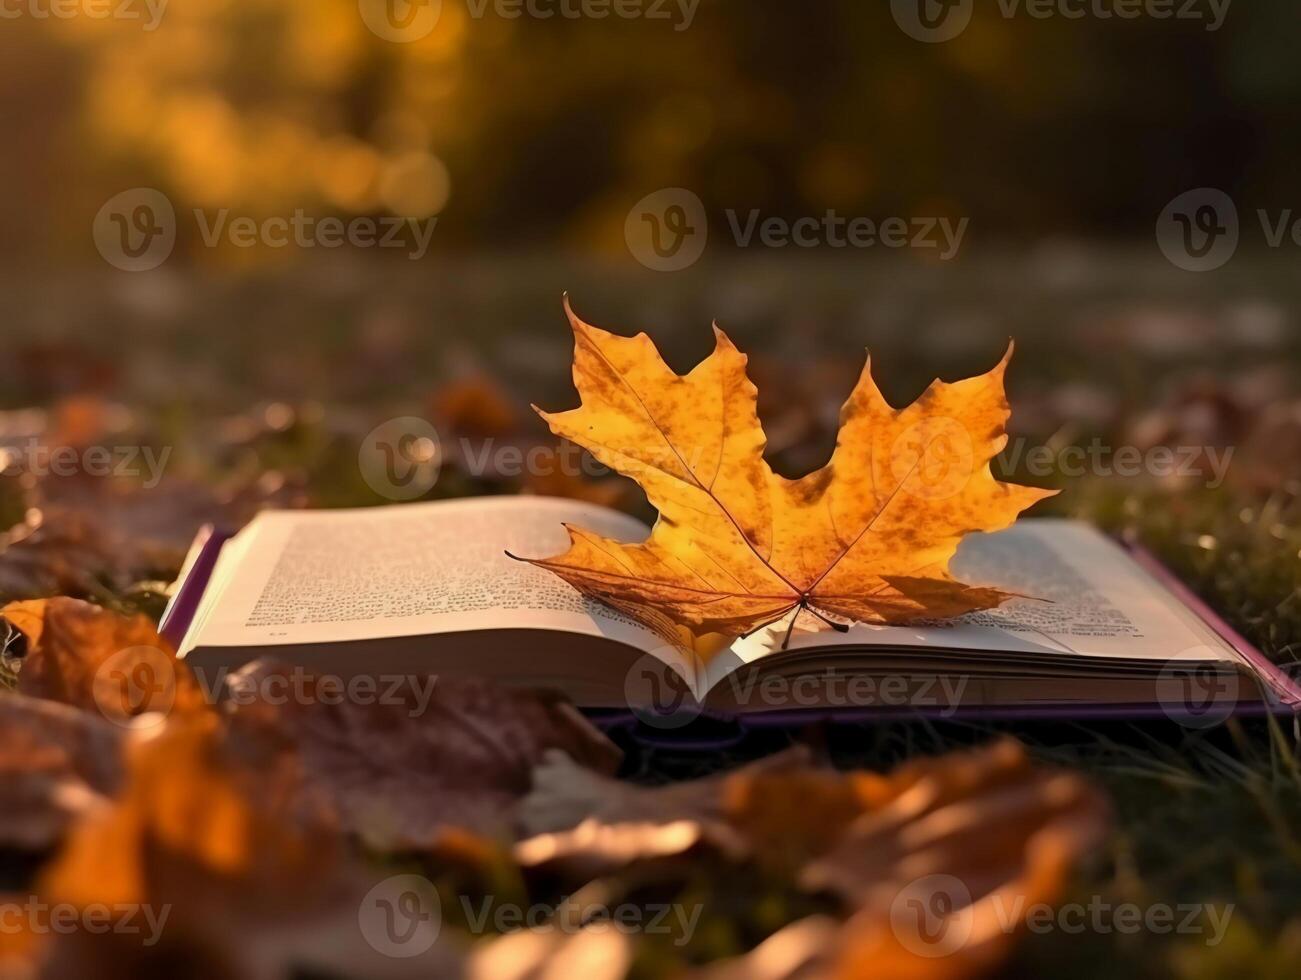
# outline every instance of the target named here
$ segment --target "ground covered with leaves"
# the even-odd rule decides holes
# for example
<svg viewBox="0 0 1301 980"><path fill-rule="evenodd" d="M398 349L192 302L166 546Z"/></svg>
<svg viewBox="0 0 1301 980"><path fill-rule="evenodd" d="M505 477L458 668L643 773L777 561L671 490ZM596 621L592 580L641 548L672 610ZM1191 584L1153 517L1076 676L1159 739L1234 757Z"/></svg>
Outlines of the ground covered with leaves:
<svg viewBox="0 0 1301 980"><path fill-rule="evenodd" d="M1301 957L1301 761L1292 720L1234 720L1204 731L1162 722L984 725L916 721L748 734L711 730L709 751L620 730L613 746L557 705L486 690L452 690L427 729L403 731L397 720L214 705L175 676L167 730L142 739L103 719L93 679L101 660L156 619L196 525L209 520L236 526L260 507L383 504L358 468L358 444L375 425L403 414L429 418L440 432L444 465L430 498L525 492L583 497L651 516L631 484L571 459L526 408L571 399L561 288L597 321L650 331L678 370L701 359L713 317L750 353L773 467L794 476L824 463L865 346L894 369L881 386L900 405L937 374L950 380L990 368L1012 334L1019 348L1010 381L1014 438L999 476L1065 491L1036 512L1078 515L1148 547L1276 663L1293 670L1301 638L1301 293L1282 269L1237 263L1216 286L1127 257L1060 249L977 270L702 266L665 283L516 259L448 267L418 278L377 267L226 282L147 277L81 282L76 290L16 282L0 299L7 322L45 324L11 343L4 361L1 593L6 603L63 595L94 601L122 621L78 607L32 607L15 617L2 663L7 686L2 757L18 820L5 827L4 891L84 904L178 900L177 942L129 964L166 971L169 957L205 956L215 977L295 965L336 975L402 975L370 942L312 950L387 875L417 873L436 884L446 931L419 962L426 973L554 968L568 956L609 965L609 976L754 969L744 956L820 949L816 969L845 973L889 961L880 885L918 852L1000 888L1097 911L1100 926L1058 922L930 961L932 976L962 976L994 967L1017 975L1292 976ZM598 902L702 909L694 927L626 943L607 934L518 935L493 943L500 928L460 920L483 904L551 906L576 895ZM1122 906L1216 909L1223 930L1122 929L1113 911ZM907 828L949 807L980 818L921 846ZM518 472L484 447L510 446L556 464ZM103 947L61 942L56 967L74 973ZM506 758L465 737L468 716L485 719ZM919 782L938 789L923 810L900 809L898 795ZM1133 474L1120 466L1119 447L1134 447L1142 462ZM71 446L79 463L59 472L51 452ZM863 813L889 814L864 838ZM823 800L816 818L788 801ZM110 473L88 461L107 448Z"/></svg>

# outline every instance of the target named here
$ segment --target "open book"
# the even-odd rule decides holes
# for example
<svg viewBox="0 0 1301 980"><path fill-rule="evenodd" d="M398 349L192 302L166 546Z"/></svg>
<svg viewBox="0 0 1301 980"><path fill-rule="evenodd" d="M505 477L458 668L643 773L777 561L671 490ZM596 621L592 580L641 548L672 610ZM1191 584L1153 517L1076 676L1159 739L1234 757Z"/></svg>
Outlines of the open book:
<svg viewBox="0 0 1301 980"><path fill-rule="evenodd" d="M1193 713L1251 702L1295 705L1300 698L1286 676L1120 545L1084 523L1030 518L999 534L969 536L952 566L963 581L1037 597L950 621L891 627L855 625L847 633L796 629L783 649L786 622L772 625L707 658L689 653L615 610L584 597L551 573L505 555L547 556L565 550L565 521L620 540L641 541L650 528L618 511L576 501L531 497L498 497L344 510L265 512L227 542L202 577L192 570L180 587L191 609L164 620L164 631L185 630L177 646L196 671L228 670L264 654L333 675L464 674L487 676L513 685L556 688L582 707L661 710L694 704L723 714L894 708L940 714L971 708L1045 707L1067 714L1086 706L1145 706Z"/></svg>

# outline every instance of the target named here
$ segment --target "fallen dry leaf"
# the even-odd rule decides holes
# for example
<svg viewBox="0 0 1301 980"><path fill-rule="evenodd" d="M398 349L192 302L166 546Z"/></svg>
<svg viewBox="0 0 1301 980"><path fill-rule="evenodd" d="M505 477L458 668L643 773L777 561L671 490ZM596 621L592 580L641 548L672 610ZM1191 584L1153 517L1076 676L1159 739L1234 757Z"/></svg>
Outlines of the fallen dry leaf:
<svg viewBox="0 0 1301 980"><path fill-rule="evenodd" d="M1019 744L1008 740L983 748L912 763L886 776L864 773L819 777L824 784L814 789L807 773L738 776L726 787L731 821L771 865L792 869L805 889L835 893L853 912L839 930L820 917L790 924L738 962L703 971L710 980L738 977L887 977L893 980L952 980L985 975L1005 960L1030 909L1059 898L1074 862L1099 842L1108 824L1108 808L1098 793L1076 775L1034 767Z"/></svg>
<svg viewBox="0 0 1301 980"><path fill-rule="evenodd" d="M98 714L117 724L146 713L193 713L207 709L207 699L189 669L177 659L171 645L159 636L153 623L143 615L127 617L77 599L58 597L10 603L0 609L0 615L26 637L27 647L17 682L18 693L68 704Z"/></svg>
<svg viewBox="0 0 1301 980"><path fill-rule="evenodd" d="M1028 842L1043 828L1080 843L1091 841L1106 822L1106 808L1100 796L1083 780L1070 773L1035 768L1019 744L1008 740L971 752L909 763L888 776L860 775L856 792L869 804L869 815L856 818L831 850L805 868L802 879L812 888L828 888L857 903L871 901L881 882L902 867L923 861L961 877L975 893L1006 879L1008 869L1018 866ZM773 800L786 790L775 780L761 793L762 779L753 779L749 791L758 798L748 801L746 810L756 818L771 820Z"/></svg>
<svg viewBox="0 0 1301 980"><path fill-rule="evenodd" d="M572 546L563 556L531 560L587 593L651 625L664 616L696 633L741 635L804 609L837 626L829 617L876 623L943 617L996 606L1010 596L998 590L968 586L950 577L948 564L966 533L1007 528L1020 512L1053 492L1001 483L992 477L989 462L1007 444L1004 427L1009 414L1003 383L1007 357L986 375L950 384L936 381L913 405L898 411L887 405L866 367L843 408L837 447L828 466L795 481L776 475L763 458L766 441L756 413L757 391L745 374L746 359L717 327L715 351L685 377L667 367L647 335L619 337L582 322L565 303L575 334L574 377L583 404L567 413L541 413L555 434L589 449L600 461L638 482L661 515L646 543L628 545L568 526Z"/></svg>
<svg viewBox="0 0 1301 980"><path fill-rule="evenodd" d="M812 762L812 754L805 746L796 746L731 771L699 779L653 787L638 786L584 768L559 752L549 752L534 773L534 788L518 809L522 840L514 846L514 859L524 868L559 872L580 881L627 869L639 863L686 857L700 848L738 859L749 850L726 820L724 785L739 775L807 770Z"/></svg>
<svg viewBox="0 0 1301 980"><path fill-rule="evenodd" d="M0 534L0 599L26 599L36 596L61 594L97 597L125 591L139 578L103 534L99 524L81 515L69 514L56 521L47 521L43 513L29 513L28 518Z"/></svg>
<svg viewBox="0 0 1301 980"><path fill-rule="evenodd" d="M526 836L569 830L588 820L609 824L629 822L669 822L686 819L704 822L720 822L723 818L722 783L740 773L767 772L804 769L813 763L812 752L805 745L796 747L764 757L739 769L695 780L648 787L609 777L578 764L561 752L548 751L534 773L533 789L520 806L519 825Z"/></svg>
<svg viewBox="0 0 1301 980"><path fill-rule="evenodd" d="M41 513L44 523L59 523L70 519L88 522L115 551L123 565L137 577L145 573L175 572L201 526L208 523L242 525L265 505L293 505L283 489L270 486L263 482L235 478L218 488L177 476L165 476L154 486L133 478L116 478L80 473L66 477L47 476L34 482L30 498L31 508ZM137 464L149 476L162 476L166 458L155 453L150 463L159 470L154 474L144 462Z"/></svg>
<svg viewBox="0 0 1301 980"><path fill-rule="evenodd" d="M64 594L101 601L122 596L138 584L170 581L175 575L198 529L207 522L240 526L263 506L301 504L290 486L274 472L235 472L217 485L180 475L172 440L149 426L126 406L106 401L92 391L55 400L51 409L0 412L5 445L0 450L12 505L21 505L22 519L0 534L0 601ZM206 443L191 447L191 459L217 460L225 447Z"/></svg>
<svg viewBox="0 0 1301 980"><path fill-rule="evenodd" d="M126 787L112 805L87 814L72 831L64 849L38 879L36 894L43 903L85 910L102 906L138 909L140 933L79 928L51 937L45 948L42 977L170 975L182 963L187 976L278 979L310 967L335 974L375 977L442 977L459 975L458 957L444 944L434 943L420 955L400 960L384 954L383 937L367 933L360 912L375 886L374 875L360 870L325 814L304 809L291 772L261 765L244 754L247 747L224 732L215 713L172 720L147 734L136 733L128 752Z"/></svg>
<svg viewBox="0 0 1301 980"><path fill-rule="evenodd" d="M548 928L522 930L497 938L476 948L468 959L465 980L569 980L575 976L586 980L623 980L634 959L634 943L629 936L612 928L586 929L567 931Z"/></svg>
<svg viewBox="0 0 1301 980"><path fill-rule="evenodd" d="M343 827L381 849L428 848L449 827L471 828L481 834L512 834L516 803L531 789L533 769L548 750L559 750L598 772L613 772L621 756L617 749L568 704L552 696L504 689L486 681L418 676L375 678L374 698L341 698L317 676L266 659L250 665L231 678L226 711L234 732L263 744L265 753L288 752L298 758L305 776L331 802ZM261 695L284 690L302 691L280 704Z"/></svg>
<svg viewBox="0 0 1301 980"><path fill-rule="evenodd" d="M120 750L123 730L87 713L57 703L0 692L0 849L44 851L59 841L74 818L116 791L121 778Z"/></svg>
<svg viewBox="0 0 1301 980"><path fill-rule="evenodd" d="M886 775L815 768L793 758L671 787L633 788L582 776L551 760L541 768L535 796L549 793L579 801L566 807L553 800L539 812L554 824L566 814L583 822L520 841L514 851L521 866L576 877L624 873L636 863L656 862L662 876L677 867L683 874L702 849L729 863L751 863L779 882L793 882L808 894L832 897L844 911L844 922L818 915L788 924L747 955L699 972L707 980L804 977L967 978L984 973L1004 961L1029 910L1059 897L1073 863L1096 844L1108 823L1107 806L1079 776L1033 766L1020 745L1006 740L984 748L912 763Z"/></svg>

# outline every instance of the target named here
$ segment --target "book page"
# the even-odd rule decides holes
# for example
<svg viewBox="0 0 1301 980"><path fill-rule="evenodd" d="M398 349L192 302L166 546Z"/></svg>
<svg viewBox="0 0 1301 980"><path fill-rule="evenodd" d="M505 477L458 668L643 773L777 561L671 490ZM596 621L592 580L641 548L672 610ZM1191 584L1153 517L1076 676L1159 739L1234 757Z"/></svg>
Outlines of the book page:
<svg viewBox="0 0 1301 980"><path fill-rule="evenodd" d="M1056 519L1025 519L1002 533L972 535L963 542L952 565L955 576L973 585L994 586L1035 599L1015 599L999 608L946 621L903 627L852 626L848 633L795 631L788 649L841 646L895 646L1149 661L1234 659L1234 653L1208 627L1105 535L1086 523ZM744 663L780 649L784 622L737 643L731 651Z"/></svg>
<svg viewBox="0 0 1301 980"><path fill-rule="evenodd" d="M184 646L260 646L333 642L504 628L553 630L603 636L650 652L665 646L656 634L615 611L583 597L555 575L504 554L537 557L559 554L569 546L562 522L580 524L606 536L628 541L643 540L649 530L638 521L610 509L575 501L535 497L500 497L327 511L274 511L262 513L226 547L201 613Z"/></svg>

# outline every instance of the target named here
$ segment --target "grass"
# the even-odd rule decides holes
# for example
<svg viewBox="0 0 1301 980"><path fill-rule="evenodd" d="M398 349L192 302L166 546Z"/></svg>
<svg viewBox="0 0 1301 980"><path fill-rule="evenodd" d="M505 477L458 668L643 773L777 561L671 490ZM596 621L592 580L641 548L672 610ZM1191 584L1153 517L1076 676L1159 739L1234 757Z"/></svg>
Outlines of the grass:
<svg viewBox="0 0 1301 980"><path fill-rule="evenodd" d="M1212 378L1223 388L1281 367L1294 399L1301 338L1295 327L1301 292L1291 268L1242 260L1218 277L1193 277L1132 255L1081 252L1058 268L1041 256L1017 256L950 270L785 261L764 266L706 266L669 278L560 260L508 259L443 265L415 276L386 266L335 275L286 274L242 281L196 276L182 283L133 279L131 292L95 275L74 284L13 283L0 300L15 345L29 343L43 302L59 291L67 335L91 378L105 362L123 378L104 393L136 408L153 439L176 447L181 470L215 481L238 469L264 469L306 483L321 504L373 503L357 476L355 444L302 411L294 427L214 449L214 419L257 418L266 401L325 406L362 434L377 420L422 409L431 389L466 363L485 365L525 400L569 405L566 340L558 299L564 287L593 321L652 330L680 369L704 353L701 330L716 315L744 348L774 356L793 377L841 359L856 368L862 346L871 345L894 401L912 396L936 372L952 378L989 366L1011 333L1018 339L1011 389L1030 403L1081 382L1099 390L1114 411L1088 426L1027 423L1035 439L1124 440L1129 420L1161 405L1189 379ZM825 726L799 733L765 733L720 754L629 744L628 777L655 782L696 776L765 753L796 737L816 741L841 765L878 768L1011 732L1044 761L1086 773L1106 788L1114 803L1117 829L1101 855L1077 876L1073 900L1233 907L1227 931L1214 947L1202 936L1094 931L1027 936L1011 969L1016 976L1212 978L1293 976L1301 957L1301 781L1297 731L1288 720L1243 720L1200 732L1162 723L972 725L929 722ZM1093 477L1058 482L1066 491L1048 506L1144 543L1225 618L1284 668L1301 662L1301 484L1198 486ZM724 909L693 955L727 950L727 916L771 927L795 907L760 895L740 909ZM27 372L4 388L10 406L47 405L69 392L58 382ZM1246 310L1259 320L1262 307L1286 325L1268 337L1236 329ZM486 489L449 478L438 492L455 495Z"/></svg>
<svg viewBox="0 0 1301 980"><path fill-rule="evenodd" d="M1209 903L1228 923L1218 941L1205 911L1187 924L1202 932L1121 932L1103 911L1104 929L1072 934L1059 929L1027 935L1010 970L1017 976L1148 978L1292 977L1301 958L1301 764L1297 726L1291 719L1235 719L1208 731L1187 730L1173 722L973 724L914 722L867 726L839 725L799 734L825 745L838 766L884 769L917 755L940 753L1008 733L1022 740L1041 761L1083 772L1103 786L1113 802L1116 829L1103 852L1081 871L1065 901L1083 906L1169 906L1180 922ZM1245 635L1280 664L1293 665L1301 637L1301 500L1281 494L1250 507L1226 493L1117 492L1105 481L1075 487L1057 509L1142 541ZM653 749L634 764L643 779L679 778L714 769L721 761ZM773 735L732 750L727 765L773 749Z"/></svg>

